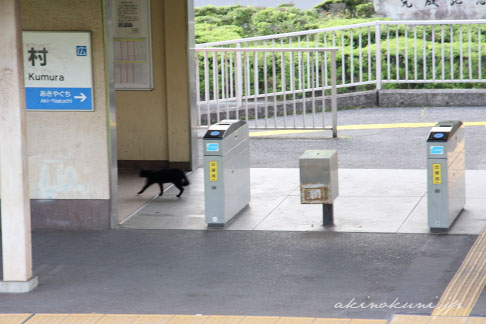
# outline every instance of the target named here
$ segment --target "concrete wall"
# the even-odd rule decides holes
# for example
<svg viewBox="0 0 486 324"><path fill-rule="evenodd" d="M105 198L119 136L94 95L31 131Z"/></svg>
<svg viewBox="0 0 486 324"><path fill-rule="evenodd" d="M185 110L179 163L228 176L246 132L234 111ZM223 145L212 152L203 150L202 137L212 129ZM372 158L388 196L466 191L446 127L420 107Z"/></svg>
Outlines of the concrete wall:
<svg viewBox="0 0 486 324"><path fill-rule="evenodd" d="M338 95L338 109L360 108L381 107L474 107L486 107L486 90L474 89L420 89L418 90L374 90L357 92ZM326 107L331 107L330 98L326 97ZM291 107L286 108L291 110Z"/></svg>
<svg viewBox="0 0 486 324"><path fill-rule="evenodd" d="M188 75L187 36L188 32L187 15L187 5L186 1L181 1L165 0L164 5L165 9L164 13L166 46L167 86L168 131L169 147L169 162L190 161L190 109L188 83L189 85Z"/></svg>
<svg viewBox="0 0 486 324"><path fill-rule="evenodd" d="M152 47L154 86L153 91L116 91L118 158L120 167L163 167L169 165L176 165L186 168L190 168L190 128L189 117L190 109L188 88L187 25L187 1L158 0L151 2L152 40Z"/></svg>
<svg viewBox="0 0 486 324"><path fill-rule="evenodd" d="M165 77L166 73L165 64L165 49L163 15L163 1L151 1L152 41L153 75L154 89L150 91L116 91L117 136L118 146L118 160L150 160L159 161L168 159L166 88Z"/></svg>
<svg viewBox="0 0 486 324"><path fill-rule="evenodd" d="M374 0L375 11L380 15L397 20L441 20L445 19L449 20L456 19L482 19L486 18L486 1L482 0Z"/></svg>
<svg viewBox="0 0 486 324"><path fill-rule="evenodd" d="M95 112L27 112L27 121L29 170L33 228L109 228L109 193L107 123L107 117L105 91L105 78L102 5L102 0L79 0L75 1L59 0L22 0L22 14L23 30L58 31L91 31L94 97Z"/></svg>
<svg viewBox="0 0 486 324"><path fill-rule="evenodd" d="M110 198L108 124L108 109L106 105L106 87L104 57L103 0L21 0L23 30L42 31L91 31L93 74L93 95L95 108L93 112L27 112L28 155L33 228L92 229L108 229L110 224ZM186 1L163 0L151 0L151 9L154 89L150 91L117 91L116 96L118 158L123 162L149 162L149 166L165 166L169 164L191 169L191 139L188 64L188 5Z"/></svg>
<svg viewBox="0 0 486 324"><path fill-rule="evenodd" d="M482 107L486 107L486 90L476 89L437 89L435 90L380 90L377 98L379 106L384 107L474 107L472 106Z"/></svg>

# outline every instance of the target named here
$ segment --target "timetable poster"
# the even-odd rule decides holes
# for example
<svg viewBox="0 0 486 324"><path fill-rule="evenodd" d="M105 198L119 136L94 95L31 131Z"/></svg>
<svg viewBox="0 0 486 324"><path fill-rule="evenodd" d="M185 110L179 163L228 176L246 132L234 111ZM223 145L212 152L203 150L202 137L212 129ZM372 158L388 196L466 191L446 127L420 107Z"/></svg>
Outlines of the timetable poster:
<svg viewBox="0 0 486 324"><path fill-rule="evenodd" d="M151 48L150 19L150 0L114 0L113 11L113 29L114 33L113 42L114 70L115 90L151 90L153 86Z"/></svg>

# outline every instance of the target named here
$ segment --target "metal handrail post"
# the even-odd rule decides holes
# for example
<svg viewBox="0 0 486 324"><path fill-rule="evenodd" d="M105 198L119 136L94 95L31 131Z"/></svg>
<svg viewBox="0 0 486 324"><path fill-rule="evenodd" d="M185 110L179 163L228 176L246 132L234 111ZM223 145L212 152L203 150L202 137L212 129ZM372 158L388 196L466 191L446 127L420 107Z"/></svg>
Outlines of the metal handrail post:
<svg viewBox="0 0 486 324"><path fill-rule="evenodd" d="M375 58L376 56L376 90L381 90L382 86L382 68L381 63L382 65L381 52L381 32L380 23L375 24L375 35L376 53Z"/></svg>
<svg viewBox="0 0 486 324"><path fill-rule="evenodd" d="M337 84L336 67L336 51L331 51L331 98L332 120L332 133L333 138L337 138L337 87L336 82ZM323 97L324 95L324 87L323 89Z"/></svg>
<svg viewBox="0 0 486 324"><path fill-rule="evenodd" d="M242 77L242 58L241 53L239 50L236 54L235 62L236 66L235 71L236 75L235 82L235 88L236 106L237 111L242 105L243 84ZM237 48L241 48L241 43L237 43L236 46Z"/></svg>

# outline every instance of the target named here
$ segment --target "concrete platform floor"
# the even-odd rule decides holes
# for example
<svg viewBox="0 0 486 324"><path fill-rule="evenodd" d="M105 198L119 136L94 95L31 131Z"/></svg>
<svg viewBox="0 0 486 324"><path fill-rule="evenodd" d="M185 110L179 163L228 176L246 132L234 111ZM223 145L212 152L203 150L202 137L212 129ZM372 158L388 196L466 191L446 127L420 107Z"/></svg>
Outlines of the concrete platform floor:
<svg viewBox="0 0 486 324"><path fill-rule="evenodd" d="M159 187L155 185L149 188L141 195L137 195L137 192L143 187L145 179L139 177L138 175L139 171L131 169L119 169L118 178L117 194L118 214L118 219L120 223L124 221L147 203L154 199L159 192Z"/></svg>
<svg viewBox="0 0 486 324"><path fill-rule="evenodd" d="M275 316L371 319L389 319L395 314L430 315L441 296L476 240L476 235L445 235L266 231L190 230L110 230L106 231L41 231L33 233L33 255L34 273L39 279L39 285L33 292L26 294L0 294L0 313L170 314L193 315L198 314L248 316ZM346 306L350 303L392 304L396 300L400 303L426 304L425 308L403 308L395 306L382 308L366 308ZM486 303L480 298L470 316L486 316ZM43 324L55 324L59 321L48 321Z"/></svg>
<svg viewBox="0 0 486 324"><path fill-rule="evenodd" d="M322 225L322 205L300 205L299 178L299 170L295 168L251 168L251 204L224 228L227 230L305 231L361 232L378 233L428 233L427 220L426 170L354 169L339 169L339 195L334 204L335 227L325 229ZM202 230L207 228L205 220L203 169L199 169L189 176L190 184L180 199L175 196L179 191L175 188L168 189L162 197L153 197L159 192L156 186L142 196L135 195L144 182L134 174L121 174L120 179L123 189L125 200L120 202L121 228L140 229L173 229ZM469 169L466 173L466 204L465 209L449 232L451 234L478 234L486 224L486 171Z"/></svg>

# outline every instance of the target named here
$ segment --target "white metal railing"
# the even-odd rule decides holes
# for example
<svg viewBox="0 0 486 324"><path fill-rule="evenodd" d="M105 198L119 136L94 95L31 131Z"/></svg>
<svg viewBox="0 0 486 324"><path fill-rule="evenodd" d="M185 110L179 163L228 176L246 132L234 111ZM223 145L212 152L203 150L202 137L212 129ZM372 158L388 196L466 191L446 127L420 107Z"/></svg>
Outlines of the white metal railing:
<svg viewBox="0 0 486 324"><path fill-rule="evenodd" d="M251 128L297 129L316 128L332 130L333 136L337 137L337 111L336 48L277 48L200 48L196 49L198 65L197 91L200 95L197 102L199 121L199 126L207 126L224 119L233 118L246 120ZM326 92L329 92L329 100L331 104L331 125L326 125Z"/></svg>
<svg viewBox="0 0 486 324"><path fill-rule="evenodd" d="M267 88L276 89L266 82L274 76L269 72L275 63L270 60L264 64L262 55L248 54L253 52L258 53L278 48L306 49L305 53L296 51L286 54L286 60L292 60L295 64L289 64L289 71L284 71L286 83L280 91L274 91L270 94L292 101L294 93L299 100L314 91L321 91L319 82L307 82L307 78L312 78L311 65L303 64L313 48L315 58L319 49L331 47L339 50L336 59L337 88L341 91L354 91L364 89L407 86L413 88L421 84L445 84L464 83L476 84L486 82L486 20L442 20L438 21L380 21L344 26L210 43L197 45L202 72L200 76L201 84L207 83L207 69L220 62L230 66L226 74L212 80L219 80L218 84L209 85L213 92L218 87L227 85L229 89L221 88L211 96L201 91L200 104L212 101L216 105L223 100L235 100L235 107L245 103L249 95L257 99L255 104L265 106L269 96ZM222 46L233 48L234 52L225 51L210 57L215 49ZM324 78L327 82L327 56L322 63L326 66L321 70L317 69L314 78L324 71ZM248 83L255 78L268 78L263 82L257 82L256 93ZM289 123L280 127L308 127L308 123L304 126L305 117L302 123ZM226 64L222 57L222 53L233 53ZM257 60L258 64L248 63L249 57ZM258 70L247 71L253 66L257 66ZM254 127L266 127L257 122ZM241 51L251 48L250 52Z"/></svg>

